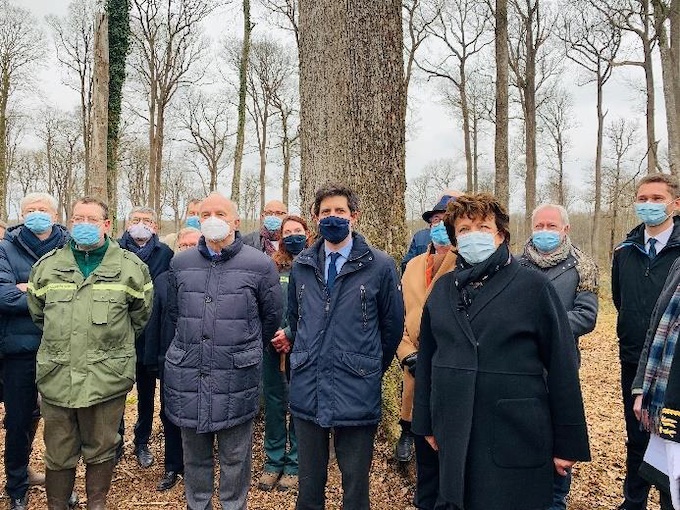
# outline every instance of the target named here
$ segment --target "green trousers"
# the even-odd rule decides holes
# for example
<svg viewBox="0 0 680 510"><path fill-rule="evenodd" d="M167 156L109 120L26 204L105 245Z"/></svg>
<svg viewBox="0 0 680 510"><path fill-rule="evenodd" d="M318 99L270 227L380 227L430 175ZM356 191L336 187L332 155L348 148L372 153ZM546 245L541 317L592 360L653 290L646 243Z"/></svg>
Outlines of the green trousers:
<svg viewBox="0 0 680 510"><path fill-rule="evenodd" d="M264 469L269 472L297 475L298 471L297 448L297 440L292 419L287 421L288 401L288 384L285 374L280 371L280 355L267 347L263 354L263 389L265 405L265 427L264 446L266 457Z"/></svg>

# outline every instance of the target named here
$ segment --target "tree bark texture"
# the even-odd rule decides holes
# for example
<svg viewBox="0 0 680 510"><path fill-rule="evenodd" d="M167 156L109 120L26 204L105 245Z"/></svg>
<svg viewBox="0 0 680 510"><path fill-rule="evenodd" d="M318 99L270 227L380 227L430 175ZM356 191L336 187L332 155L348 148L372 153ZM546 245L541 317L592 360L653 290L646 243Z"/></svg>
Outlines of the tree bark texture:
<svg viewBox="0 0 680 510"><path fill-rule="evenodd" d="M106 13L96 14L95 29L94 62L93 111L93 121L92 125L90 173L88 180L87 194L95 197L105 202L108 201L107 168L108 107L109 91L109 56L108 33L108 17Z"/></svg>
<svg viewBox="0 0 680 510"><path fill-rule="evenodd" d="M234 203L239 204L240 196L240 185L242 169L245 135L247 80L251 40L251 35L252 27L250 17L250 0L243 0L243 17L244 29L241 58L239 72L239 96L238 115L232 186L231 199Z"/></svg>
<svg viewBox="0 0 680 510"><path fill-rule="evenodd" d="M509 105L508 97L509 77L508 21L508 7L507 0L496 0L495 19L495 40L496 74L495 129L495 144L494 148L495 170L495 194L498 200L507 208L509 204Z"/></svg>
<svg viewBox="0 0 680 510"><path fill-rule="evenodd" d="M603 111L603 89L604 83L598 71L597 88L597 116L598 122L596 151L594 185L594 203L593 218L591 236L591 253L594 259L598 262L600 253L600 232L602 212L601 209L602 187L602 161L603 139L605 114Z"/></svg>
<svg viewBox="0 0 680 510"><path fill-rule="evenodd" d="M362 214L359 229L371 243L397 257L405 248L405 215L404 106L403 51L401 4L400 0L376 0L369 2L338 2L334 0L302 0L300 4L301 104L301 187L302 210L307 212L312 204L315 190L326 181L343 182L360 195Z"/></svg>

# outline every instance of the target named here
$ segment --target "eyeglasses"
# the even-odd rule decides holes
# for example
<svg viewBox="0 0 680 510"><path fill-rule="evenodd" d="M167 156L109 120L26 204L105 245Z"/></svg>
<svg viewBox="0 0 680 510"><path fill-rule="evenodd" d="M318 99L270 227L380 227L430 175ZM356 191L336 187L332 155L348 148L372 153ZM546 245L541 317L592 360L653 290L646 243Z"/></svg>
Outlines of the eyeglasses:
<svg viewBox="0 0 680 510"><path fill-rule="evenodd" d="M135 217L130 220L131 225L132 224L137 224L142 223L148 226L154 224L153 220L149 218L143 218Z"/></svg>
<svg viewBox="0 0 680 510"><path fill-rule="evenodd" d="M81 223L85 222L95 224L105 221L103 218L90 217L82 216L73 216L71 219L73 223Z"/></svg>
<svg viewBox="0 0 680 510"><path fill-rule="evenodd" d="M264 216L272 216L283 217L287 215L287 212L283 211L276 211L266 210L262 213L264 213Z"/></svg>

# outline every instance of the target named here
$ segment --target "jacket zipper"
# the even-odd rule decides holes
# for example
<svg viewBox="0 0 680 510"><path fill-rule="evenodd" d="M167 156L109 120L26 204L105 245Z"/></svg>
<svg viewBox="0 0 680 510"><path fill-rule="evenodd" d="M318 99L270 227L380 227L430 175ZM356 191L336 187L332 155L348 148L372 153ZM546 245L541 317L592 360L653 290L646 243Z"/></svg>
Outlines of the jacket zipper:
<svg viewBox="0 0 680 510"><path fill-rule="evenodd" d="M298 294L298 322L302 317L302 312L303 306L302 308L303 295L305 287L305 284L301 284L299 293Z"/></svg>
<svg viewBox="0 0 680 510"><path fill-rule="evenodd" d="M364 332L367 328L368 319L367 316L367 312L366 293L365 286L362 284L360 287L361 307L362 311L363 325Z"/></svg>

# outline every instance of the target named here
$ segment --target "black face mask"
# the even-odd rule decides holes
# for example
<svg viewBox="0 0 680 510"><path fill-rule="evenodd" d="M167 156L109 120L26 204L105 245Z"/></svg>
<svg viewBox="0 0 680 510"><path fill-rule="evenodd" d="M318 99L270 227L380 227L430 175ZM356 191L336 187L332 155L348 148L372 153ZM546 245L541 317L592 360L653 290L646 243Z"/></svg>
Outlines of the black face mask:
<svg viewBox="0 0 680 510"><path fill-rule="evenodd" d="M346 239L350 232L350 222L348 219L333 216L329 216L319 221L319 233L325 240L333 244L337 244Z"/></svg>
<svg viewBox="0 0 680 510"><path fill-rule="evenodd" d="M282 242L283 242L287 251L294 256L298 255L305 247L307 240L306 235L302 234L297 234L293 235L290 235L282 238Z"/></svg>

